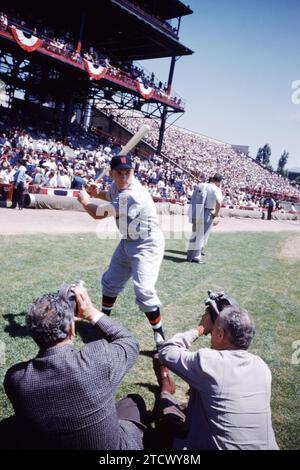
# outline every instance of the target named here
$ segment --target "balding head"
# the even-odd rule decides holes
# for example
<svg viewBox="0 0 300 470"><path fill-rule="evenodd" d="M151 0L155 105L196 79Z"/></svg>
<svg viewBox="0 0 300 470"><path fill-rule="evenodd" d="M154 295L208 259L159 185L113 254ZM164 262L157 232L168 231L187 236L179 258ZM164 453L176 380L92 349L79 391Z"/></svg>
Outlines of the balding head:
<svg viewBox="0 0 300 470"><path fill-rule="evenodd" d="M232 344L240 349L248 349L255 334L255 325L253 320L249 313L245 310L237 306L227 306L220 312L219 317L220 326L222 327L228 336L228 338Z"/></svg>
<svg viewBox="0 0 300 470"><path fill-rule="evenodd" d="M246 350L248 349L255 334L255 325L253 319L247 311L235 305L231 305L224 308L219 314L214 326L212 334L212 347L216 349L241 349Z"/></svg>

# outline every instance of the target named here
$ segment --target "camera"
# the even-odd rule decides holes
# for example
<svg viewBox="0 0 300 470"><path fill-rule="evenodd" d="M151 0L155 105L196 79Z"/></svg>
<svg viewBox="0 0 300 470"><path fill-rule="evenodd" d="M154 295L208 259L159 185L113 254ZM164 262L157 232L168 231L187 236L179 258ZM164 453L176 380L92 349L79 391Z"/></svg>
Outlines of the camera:
<svg viewBox="0 0 300 470"><path fill-rule="evenodd" d="M84 280L80 280L76 282L71 284L69 284L63 283L60 287L58 293L60 297L66 301L66 302L70 307L71 311L73 311L76 318L77 314L77 305L75 295L73 289L78 286L85 286Z"/></svg>
<svg viewBox="0 0 300 470"><path fill-rule="evenodd" d="M217 318L219 314L226 306L230 305L234 305L238 306L238 304L236 300L226 295L223 291L216 293L210 290L208 290L208 297L205 302L206 309L209 313L212 321L214 323Z"/></svg>

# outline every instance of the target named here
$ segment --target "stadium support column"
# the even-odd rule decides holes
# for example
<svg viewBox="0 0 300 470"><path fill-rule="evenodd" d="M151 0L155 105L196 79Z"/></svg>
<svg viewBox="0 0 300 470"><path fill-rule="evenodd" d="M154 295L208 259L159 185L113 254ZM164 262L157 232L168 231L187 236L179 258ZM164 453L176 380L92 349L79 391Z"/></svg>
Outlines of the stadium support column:
<svg viewBox="0 0 300 470"><path fill-rule="evenodd" d="M161 153L163 143L164 135L166 124L168 113L167 106L164 106L161 118L161 124L160 128L158 144L157 149L157 154L160 155ZM175 67L176 61L176 56L172 57L170 68L168 81L167 86L167 90L168 94L170 94L172 85Z"/></svg>
<svg viewBox="0 0 300 470"><path fill-rule="evenodd" d="M63 127L63 131L62 135L64 144L67 145L68 141L68 137L70 133L71 120L72 118L74 102L74 98L72 93L70 93L66 99L65 102L64 122Z"/></svg>
<svg viewBox="0 0 300 470"><path fill-rule="evenodd" d="M76 49L76 51L79 55L81 52L83 37L83 33L84 33L86 14L84 10L81 14L80 23L80 29L79 36Z"/></svg>
<svg viewBox="0 0 300 470"><path fill-rule="evenodd" d="M157 155L161 155L161 153L163 142L164 135L167 118L167 108L165 105L163 111L161 118L161 124L159 133L159 137L157 149Z"/></svg>
<svg viewBox="0 0 300 470"><path fill-rule="evenodd" d="M84 113L84 122L83 126L85 131L88 131L90 127L91 123L92 116L93 110L93 106L94 100L90 95L87 99L85 108Z"/></svg>

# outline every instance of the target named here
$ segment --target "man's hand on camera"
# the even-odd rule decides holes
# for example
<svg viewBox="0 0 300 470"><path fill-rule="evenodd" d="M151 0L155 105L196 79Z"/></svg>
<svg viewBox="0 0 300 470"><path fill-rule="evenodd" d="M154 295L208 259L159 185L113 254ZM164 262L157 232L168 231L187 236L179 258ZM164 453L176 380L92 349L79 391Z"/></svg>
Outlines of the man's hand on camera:
<svg viewBox="0 0 300 470"><path fill-rule="evenodd" d="M97 316L99 316L100 312L94 307L90 298L88 294L87 289L83 286L76 286L74 289L78 312L77 319L81 319L93 322Z"/></svg>
<svg viewBox="0 0 300 470"><path fill-rule="evenodd" d="M213 327L213 323L210 316L209 312L205 312L203 316L201 318L198 328L198 332L199 336L204 335L208 335L206 334L212 333Z"/></svg>

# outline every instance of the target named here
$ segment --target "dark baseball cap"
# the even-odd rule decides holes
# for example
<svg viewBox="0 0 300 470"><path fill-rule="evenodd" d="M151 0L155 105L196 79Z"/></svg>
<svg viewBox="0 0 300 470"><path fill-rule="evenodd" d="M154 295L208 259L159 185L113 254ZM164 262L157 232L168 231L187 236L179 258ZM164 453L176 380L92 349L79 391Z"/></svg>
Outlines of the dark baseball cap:
<svg viewBox="0 0 300 470"><path fill-rule="evenodd" d="M120 155L112 157L110 164L111 170L128 169L132 169L132 161L130 156L124 155Z"/></svg>

